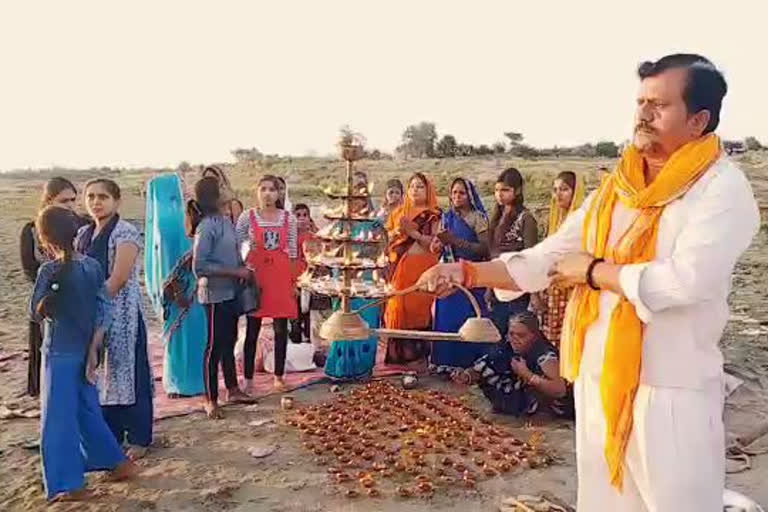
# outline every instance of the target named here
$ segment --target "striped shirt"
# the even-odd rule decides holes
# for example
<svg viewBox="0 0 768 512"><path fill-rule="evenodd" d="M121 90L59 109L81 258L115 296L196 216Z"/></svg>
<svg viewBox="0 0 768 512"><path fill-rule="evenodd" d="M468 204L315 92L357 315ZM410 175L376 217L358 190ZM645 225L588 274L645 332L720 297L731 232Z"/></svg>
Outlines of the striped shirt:
<svg viewBox="0 0 768 512"><path fill-rule="evenodd" d="M252 208L243 212L238 219L236 226L236 234L238 247L242 247L246 242L250 251L256 248L256 242L252 232L250 217L252 211L255 216L257 223L263 228L280 228L283 224L282 210L277 221L268 221L260 216L258 209ZM295 217L292 213L288 213L288 236L287 251L290 259L294 260L298 258L298 237L297 222Z"/></svg>

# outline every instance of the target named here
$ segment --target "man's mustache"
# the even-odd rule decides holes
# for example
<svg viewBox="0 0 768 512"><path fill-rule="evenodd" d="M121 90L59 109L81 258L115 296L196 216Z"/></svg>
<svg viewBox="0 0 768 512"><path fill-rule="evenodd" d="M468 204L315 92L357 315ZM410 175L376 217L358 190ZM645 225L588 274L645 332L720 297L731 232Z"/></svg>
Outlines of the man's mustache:
<svg viewBox="0 0 768 512"><path fill-rule="evenodd" d="M656 133L656 130L648 124L644 122L643 122L636 124L635 132L642 131L648 132L651 133Z"/></svg>

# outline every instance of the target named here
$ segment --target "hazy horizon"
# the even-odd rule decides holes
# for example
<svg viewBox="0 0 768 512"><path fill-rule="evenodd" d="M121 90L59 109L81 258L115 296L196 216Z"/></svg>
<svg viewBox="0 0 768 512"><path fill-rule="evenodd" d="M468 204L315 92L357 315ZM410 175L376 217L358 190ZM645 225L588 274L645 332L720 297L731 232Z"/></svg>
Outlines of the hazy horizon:
<svg viewBox="0 0 768 512"><path fill-rule="evenodd" d="M476 144L504 141L503 131L518 131L534 146L572 145L609 139L620 143L630 135L637 82L635 71L638 62L678 51L703 53L725 72L729 85L719 132L726 139L754 136L768 145L768 76L762 67L768 42L768 1L735 0L726 4L691 0L630 2L595 0L567 3L543 0L527 3L479 0L464 8L435 1L406 2L296 1L267 2L137 1L126 3L72 0L0 4L0 61L4 75L0 97L0 170L59 167L174 167L183 160L192 163L231 161L230 151L239 147L292 156L333 153L340 126L347 124L367 137L369 147L392 152L407 125L425 121L435 122L439 136L450 132L460 141Z"/></svg>

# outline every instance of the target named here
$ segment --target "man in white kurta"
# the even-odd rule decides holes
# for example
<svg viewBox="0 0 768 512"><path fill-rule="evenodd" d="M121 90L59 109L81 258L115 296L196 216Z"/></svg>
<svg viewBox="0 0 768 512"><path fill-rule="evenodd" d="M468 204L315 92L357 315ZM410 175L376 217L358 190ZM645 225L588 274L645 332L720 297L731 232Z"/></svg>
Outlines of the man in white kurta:
<svg viewBox="0 0 768 512"><path fill-rule="evenodd" d="M722 512L725 469L723 410L723 359L718 344L729 316L728 300L732 270L759 228L759 214L749 182L724 152L682 197L668 204L661 215L654 260L647 263L620 265L593 265L593 282L600 283L599 316L586 332L579 375L575 382L578 512L608 511L647 512ZM612 486L605 456L606 424L599 385L610 319L621 295L630 301L643 325L641 376L634 403L634 423L624 458L623 490ZM559 231L533 248L514 254L504 254L495 262L475 265L473 283L531 292L545 289L553 279L568 283L586 283L591 256L583 254L584 218L595 197L593 192L580 209L569 216ZM654 124L654 106L646 107L646 102L666 102L644 88L638 101L638 126L647 126L647 136L663 137L668 127ZM467 267L437 267L424 275L422 281L443 294L445 281L467 281ZM608 246L623 235L638 213L617 200L612 216ZM662 71L658 74L664 80L678 79ZM701 122L710 127L711 111ZM669 66L674 72L686 66Z"/></svg>
<svg viewBox="0 0 768 512"><path fill-rule="evenodd" d="M739 256L747 248L759 225L759 216L750 186L743 174L726 156L722 156L683 198L668 206L662 215L657 244L657 260L650 263L624 266L619 273L622 293L631 301L645 326L640 383L634 407L634 426L626 456L627 471L622 495L610 485L604 454L605 428L599 385L610 316L619 299L617 292L601 291L599 318L587 331L579 378L575 383L577 454L579 485L579 511L721 511L725 472L722 377L723 359L718 344L729 316L728 299L732 271ZM510 275L522 290L537 291L549 285L548 271L562 255L581 251L584 216L592 195L579 210L571 215L556 234L525 252L501 255ZM614 211L610 240L614 240L626 230L634 214L619 202Z"/></svg>

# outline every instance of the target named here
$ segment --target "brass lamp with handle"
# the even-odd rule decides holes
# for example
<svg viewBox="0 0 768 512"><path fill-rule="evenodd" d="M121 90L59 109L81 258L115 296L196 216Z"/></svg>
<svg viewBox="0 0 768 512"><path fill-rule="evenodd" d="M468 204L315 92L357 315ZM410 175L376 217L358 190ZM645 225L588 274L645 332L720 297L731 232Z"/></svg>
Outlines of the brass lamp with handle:
<svg viewBox="0 0 768 512"><path fill-rule="evenodd" d="M478 343L498 342L501 338L499 331L490 319L482 317L480 307L474 295L464 286L454 283L453 286L466 295L475 312L475 317L471 317L466 320L457 333L447 332L392 329L381 328L371 329L362 318L359 313L368 308L377 306L391 297L404 295L422 290L418 284L405 289L391 293L386 297L371 303L357 310L348 312L342 311L335 312L321 325L320 336L326 340L348 341L366 339L373 334L389 337L395 337L439 341Z"/></svg>
<svg viewBox="0 0 768 512"><path fill-rule="evenodd" d="M387 268L389 262L380 249L386 241L384 237L367 237L357 238L352 236L352 224L373 220L372 212L362 213L352 210L353 201L369 199L370 189L359 189L353 186L353 164L364 156L363 137L344 128L339 144L342 157L346 162L346 184L340 191L326 190L326 194L331 200L343 200L342 206L324 215L328 220L338 223L338 231L319 232L316 237L324 248L308 258L308 270L298 281L303 290L340 297L340 309L332 314L321 326L320 335L326 342L364 340L374 335L427 340L475 343L486 343L499 341L502 337L490 319L482 317L480 308L474 295L462 285L454 284L456 288L467 296L475 311L475 317L468 318L457 333L449 332L370 328L359 314L363 310L381 303L391 297L425 291L418 284L403 290L395 291L377 286L370 289L357 288L352 277L361 271L372 270L376 272ZM360 245L379 249L379 258L360 259L360 251L353 248ZM351 301L353 297L375 298L379 299L357 310L351 310ZM334 271L331 290L327 288L316 271L322 268ZM325 257L328 247L338 245L340 250L333 250L333 256Z"/></svg>

